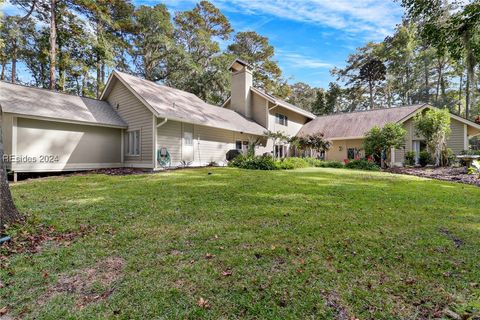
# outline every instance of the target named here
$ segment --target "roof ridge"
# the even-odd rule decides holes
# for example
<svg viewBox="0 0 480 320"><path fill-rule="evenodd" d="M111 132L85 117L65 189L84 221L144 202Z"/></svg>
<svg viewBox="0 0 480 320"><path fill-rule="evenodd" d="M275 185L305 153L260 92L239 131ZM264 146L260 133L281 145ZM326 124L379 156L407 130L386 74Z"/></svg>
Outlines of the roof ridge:
<svg viewBox="0 0 480 320"><path fill-rule="evenodd" d="M58 91L46 88L45 88L34 86L18 83L12 83L8 81L2 80L0 80L0 83L4 83L8 85L11 85L18 86L30 89L35 89L52 93L60 94L65 95L82 98L93 100L101 102L105 102L106 101L95 98L88 97L66 92Z"/></svg>
<svg viewBox="0 0 480 320"><path fill-rule="evenodd" d="M336 116L352 114L359 113L365 113L377 111L392 110L402 108L412 107L416 107L420 108L429 104L425 103L422 103L420 104L407 105L397 106L388 108L382 108L367 110L358 110L347 112L341 112L324 115L317 116L317 118L333 117Z"/></svg>

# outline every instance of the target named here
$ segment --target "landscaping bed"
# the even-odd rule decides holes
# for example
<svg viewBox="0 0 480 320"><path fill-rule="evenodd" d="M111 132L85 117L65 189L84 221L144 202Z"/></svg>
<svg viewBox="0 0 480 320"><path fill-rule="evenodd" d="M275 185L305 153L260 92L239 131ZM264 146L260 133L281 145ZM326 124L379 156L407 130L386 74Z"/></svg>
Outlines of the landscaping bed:
<svg viewBox="0 0 480 320"><path fill-rule="evenodd" d="M416 168L408 167L404 167L400 168L391 168L384 171L393 173L410 175L447 181L468 184L480 186L480 179L475 175L467 174L467 169L464 167L415 167Z"/></svg>

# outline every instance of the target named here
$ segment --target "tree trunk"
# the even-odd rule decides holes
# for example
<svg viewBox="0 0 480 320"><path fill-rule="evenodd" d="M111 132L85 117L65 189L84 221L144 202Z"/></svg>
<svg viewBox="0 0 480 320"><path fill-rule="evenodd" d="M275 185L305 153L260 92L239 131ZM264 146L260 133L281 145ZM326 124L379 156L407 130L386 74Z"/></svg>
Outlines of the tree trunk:
<svg viewBox="0 0 480 320"><path fill-rule="evenodd" d="M424 64L425 82L425 102L428 103L430 102L429 85L429 73L427 60L425 57Z"/></svg>
<svg viewBox="0 0 480 320"><path fill-rule="evenodd" d="M6 62L4 62L6 61L2 62L2 66L1 71L0 80L3 80L1 81L5 80L5 76Z"/></svg>
<svg viewBox="0 0 480 320"><path fill-rule="evenodd" d="M374 108L373 91L373 85L372 81L369 81L369 88L370 104L370 109L373 110Z"/></svg>
<svg viewBox="0 0 480 320"><path fill-rule="evenodd" d="M50 89L55 89L56 81L56 77L55 73L56 67L56 36L57 38L56 31L56 0L51 0L51 5L50 12L51 10L50 33L49 41L50 49Z"/></svg>
<svg viewBox="0 0 480 320"><path fill-rule="evenodd" d="M470 89L471 75L469 71L467 69L466 87L465 86L466 97L465 116L465 118L469 118L470 100Z"/></svg>
<svg viewBox="0 0 480 320"><path fill-rule="evenodd" d="M3 139L2 130L2 116L3 114L0 106L0 232L3 231L5 225L19 220L23 218L22 217L15 207L11 193L9 187L4 159Z"/></svg>
<svg viewBox="0 0 480 320"><path fill-rule="evenodd" d="M461 115L462 98L462 94L463 76L463 70L460 76L459 90L458 97L458 115Z"/></svg>
<svg viewBox="0 0 480 320"><path fill-rule="evenodd" d="M12 83L16 83L16 72L17 56L17 52L16 43L13 48L12 57L12 64L11 77L11 81Z"/></svg>

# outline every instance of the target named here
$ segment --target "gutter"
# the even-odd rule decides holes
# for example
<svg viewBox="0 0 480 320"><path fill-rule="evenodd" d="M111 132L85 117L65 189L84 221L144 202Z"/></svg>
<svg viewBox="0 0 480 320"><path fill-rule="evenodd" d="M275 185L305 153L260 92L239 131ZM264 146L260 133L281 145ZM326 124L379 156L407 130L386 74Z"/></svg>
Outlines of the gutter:
<svg viewBox="0 0 480 320"><path fill-rule="evenodd" d="M155 128L158 128L162 126L167 123L168 119L169 118L165 118L164 121L163 121L155 126L157 127Z"/></svg>

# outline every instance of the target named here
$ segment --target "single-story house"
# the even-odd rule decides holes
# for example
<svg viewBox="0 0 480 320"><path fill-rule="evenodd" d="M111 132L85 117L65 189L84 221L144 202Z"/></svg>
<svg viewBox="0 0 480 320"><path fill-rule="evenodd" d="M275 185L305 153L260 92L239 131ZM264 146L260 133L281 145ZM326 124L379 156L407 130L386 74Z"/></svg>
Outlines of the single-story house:
<svg viewBox="0 0 480 320"><path fill-rule="evenodd" d="M157 170L163 167L189 165L201 166L214 162L221 165L226 163L226 155L229 150L236 149L245 152L250 142L257 142L256 155L273 151L273 143L264 137L265 131L281 131L294 136L305 123L316 117L312 114L253 87L252 82L252 67L237 59L230 67L232 74L232 97L222 107L210 105L191 93L165 86L118 71L112 73L99 100L14 84L0 81L0 106L3 112L1 118L5 144L5 153L8 157L7 168L14 173L24 172L72 171L119 167L131 167ZM283 145L277 149L277 155L284 156L288 154L288 145Z"/></svg>
<svg viewBox="0 0 480 320"><path fill-rule="evenodd" d="M404 163L405 157L405 153L409 151L415 151L418 160L418 155L426 146L423 138L416 133L414 126L414 116L418 113L433 107L427 104L419 104L410 106L343 113L321 116L303 126L297 135L303 136L320 132L324 134L326 139L331 141L332 145L325 155L325 160L333 160L342 161L346 159L352 159L357 156L364 156L362 143L366 133L375 126L382 127L388 123L401 123L407 132L405 144L401 149L391 149L390 159L393 165L400 166ZM450 113L451 119L451 133L447 141L447 146L456 154L469 148L469 138L480 134L480 125L476 123Z"/></svg>

